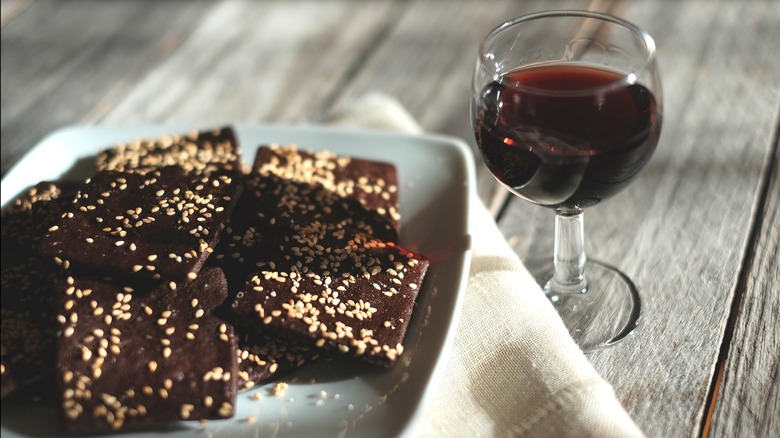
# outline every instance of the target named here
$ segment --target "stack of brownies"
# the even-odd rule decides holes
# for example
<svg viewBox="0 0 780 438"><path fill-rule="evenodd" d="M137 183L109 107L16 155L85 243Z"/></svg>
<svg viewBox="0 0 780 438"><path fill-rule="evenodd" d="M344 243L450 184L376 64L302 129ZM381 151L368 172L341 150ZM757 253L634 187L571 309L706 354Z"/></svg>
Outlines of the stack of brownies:
<svg viewBox="0 0 780 438"><path fill-rule="evenodd" d="M235 132L230 128L137 141L107 148L96 158L98 172L83 183L41 183L4 210L2 224L2 396L56 398L66 433L90 433L147 428L173 421L230 418L234 413L237 393L323 355L343 353L382 367L392 366L403 352L403 339L428 266L427 258L400 248L397 170L390 164L272 145L257 147L253 167L244 169Z"/></svg>

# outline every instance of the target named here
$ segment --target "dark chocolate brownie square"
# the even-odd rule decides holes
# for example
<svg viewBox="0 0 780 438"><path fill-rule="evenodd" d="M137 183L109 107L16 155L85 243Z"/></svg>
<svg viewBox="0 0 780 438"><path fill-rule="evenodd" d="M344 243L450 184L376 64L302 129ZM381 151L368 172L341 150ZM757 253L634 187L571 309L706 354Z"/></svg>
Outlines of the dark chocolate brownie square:
<svg viewBox="0 0 780 438"><path fill-rule="evenodd" d="M144 173L101 171L91 178L59 221L48 229L42 238L38 250L40 254L64 267L91 273L97 271L119 277L162 279L176 283L193 279L217 243L224 221L230 216L241 189L241 182L232 178L231 173L216 171L208 175L187 172L179 166L170 166Z"/></svg>
<svg viewBox="0 0 780 438"><path fill-rule="evenodd" d="M12 391L4 391L3 397L14 393L15 398L30 401L44 401L51 400L52 390L55 386L55 356L56 324L54 318L55 301L51 286L52 272L42 270L36 258L28 253L26 262L4 269L2 273L2 306L0 310L0 358L3 363L2 378L4 387L6 378L11 378L14 383Z"/></svg>
<svg viewBox="0 0 780 438"><path fill-rule="evenodd" d="M97 158L97 170L137 172L143 173L172 165L179 165L187 171L202 174L209 174L215 171L230 172L235 176L242 172L242 163L237 138L232 128L225 127L215 130L195 132L182 135L177 134L147 139L140 139L130 142L113 146L101 152Z"/></svg>
<svg viewBox="0 0 780 438"><path fill-rule="evenodd" d="M58 285L59 305L56 318L58 322L57 376L61 393L60 403L64 430L69 433L95 433L146 428L177 420L218 419L232 417L235 408L237 385L236 341L232 326L213 315L213 310L220 305L227 295L225 278L220 269L203 269L197 279L173 291L164 285L148 290L125 286L108 280L67 277Z"/></svg>
<svg viewBox="0 0 780 438"><path fill-rule="evenodd" d="M252 217L253 207L252 198L244 193L239 199L230 217L226 222L218 243L207 262L207 266L219 267L224 271L227 278L230 297L234 297L236 292L244 285L248 272L254 268L256 254L259 246L265 239L260 229L252 224L258 221Z"/></svg>
<svg viewBox="0 0 780 438"><path fill-rule="evenodd" d="M255 213L260 221L257 225L278 229L290 228L296 225L302 226L314 221L336 223L387 241L398 242L399 238L400 220L396 169L392 164L340 156L327 151L315 152L303 151L294 146L283 147L272 145L258 148L253 167L247 182L248 194L255 198Z"/></svg>
<svg viewBox="0 0 780 438"><path fill-rule="evenodd" d="M253 328L246 329L241 327L235 327L238 340L237 358L238 364L238 384L239 390L245 390L268 382L277 379L291 371L307 363L313 362L319 358L319 351L302 343L262 333Z"/></svg>
<svg viewBox="0 0 780 438"><path fill-rule="evenodd" d="M19 259L24 262L25 257L19 257L19 250L27 254L32 250L34 242L39 235L33 221L33 212L36 207L49 206L47 211L54 215L60 215L65 207L73 198L82 184L78 183L60 183L45 181L37 184L21 194L4 208L2 214L2 226L0 226L0 236L2 244L2 260L3 266L16 263ZM56 201L53 208L48 205ZM39 225L44 220L38 220Z"/></svg>
<svg viewBox="0 0 780 438"><path fill-rule="evenodd" d="M60 216L77 190L77 186L67 183L42 182L22 194L3 211L2 222L3 235L2 240L3 261L2 274L2 307L0 311L2 326L0 333L0 357L2 361L3 398L13 393L16 399L39 401L53 400L51 389L55 386L54 372L56 327L54 319L55 297L51 287L55 272L50 269L43 269L33 251L33 245L38 235L37 230L47 227L47 220Z"/></svg>
<svg viewBox="0 0 780 438"><path fill-rule="evenodd" d="M425 257L407 251L391 242L385 242L364 234L352 232L338 225L315 222L265 243L258 253L257 269L233 302L231 310L238 324L252 324L259 330L295 338L312 346L341 351L381 366L391 366L403 351L402 344L411 315L429 263Z"/></svg>

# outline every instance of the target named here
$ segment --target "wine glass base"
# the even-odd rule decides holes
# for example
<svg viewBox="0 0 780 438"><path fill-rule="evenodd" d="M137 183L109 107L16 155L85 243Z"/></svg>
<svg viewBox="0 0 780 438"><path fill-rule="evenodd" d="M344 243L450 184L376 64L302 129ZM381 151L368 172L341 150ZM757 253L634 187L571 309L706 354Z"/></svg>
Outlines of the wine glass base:
<svg viewBox="0 0 780 438"><path fill-rule="evenodd" d="M530 272L542 287L576 343L587 354L610 346L624 339L633 332L639 323L641 311L641 301L636 286L627 276L612 266L589 259L586 263L584 272L588 286L586 292L562 293L553 293L547 283L553 274L553 265L551 260L530 260L525 262Z"/></svg>

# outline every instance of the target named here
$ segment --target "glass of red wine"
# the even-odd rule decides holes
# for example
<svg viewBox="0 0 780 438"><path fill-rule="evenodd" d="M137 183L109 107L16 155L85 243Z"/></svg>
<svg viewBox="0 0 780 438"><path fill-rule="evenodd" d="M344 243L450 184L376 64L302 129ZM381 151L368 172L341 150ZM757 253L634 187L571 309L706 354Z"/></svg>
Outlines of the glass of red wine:
<svg viewBox="0 0 780 438"><path fill-rule="evenodd" d="M481 44L473 81L471 115L477 144L486 168L512 193L529 202L552 209L555 213L555 240L552 258L525 260L529 269L539 281L573 337L583 351L590 352L609 346L624 338L637 327L640 316L640 298L636 287L629 277L607 264L585 258L583 212L625 188L653 156L661 130L662 95L654 41L645 31L617 17L586 11L548 11L515 18L492 30Z"/></svg>

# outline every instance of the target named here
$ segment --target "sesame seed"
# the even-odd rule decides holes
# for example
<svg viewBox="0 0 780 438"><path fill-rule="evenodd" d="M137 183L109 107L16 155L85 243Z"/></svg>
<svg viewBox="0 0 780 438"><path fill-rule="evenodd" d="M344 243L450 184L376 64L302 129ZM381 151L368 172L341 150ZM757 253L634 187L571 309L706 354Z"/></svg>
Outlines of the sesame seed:
<svg viewBox="0 0 780 438"><path fill-rule="evenodd" d="M286 391L288 387L288 384L284 382L279 382L275 384L273 388L273 392L274 396L278 397L282 397Z"/></svg>

